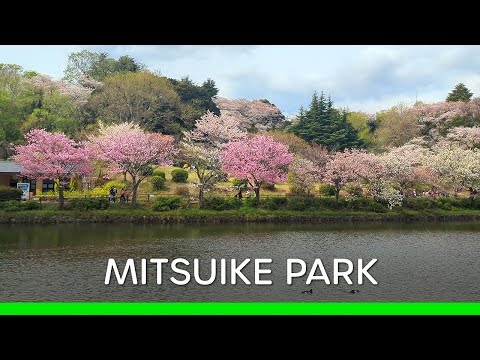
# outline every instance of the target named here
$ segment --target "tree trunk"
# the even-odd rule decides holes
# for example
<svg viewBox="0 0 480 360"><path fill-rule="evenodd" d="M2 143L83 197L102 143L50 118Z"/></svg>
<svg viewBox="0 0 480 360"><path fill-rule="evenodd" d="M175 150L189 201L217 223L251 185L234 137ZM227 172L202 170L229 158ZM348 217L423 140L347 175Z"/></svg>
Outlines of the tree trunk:
<svg viewBox="0 0 480 360"><path fill-rule="evenodd" d="M204 196L204 184L202 184L204 183L200 184L199 189L199 208L202 208L203 204Z"/></svg>
<svg viewBox="0 0 480 360"><path fill-rule="evenodd" d="M132 206L135 206L137 201L137 195L138 185L139 185L136 181L136 177L134 176L132 176L132 185L133 183L132 192Z"/></svg>
<svg viewBox="0 0 480 360"><path fill-rule="evenodd" d="M255 185L254 190L256 198L256 204L258 207L260 200L260 187L257 183L256 186Z"/></svg>
<svg viewBox="0 0 480 360"><path fill-rule="evenodd" d="M335 198L337 205L339 202L339 189L335 189Z"/></svg>
<svg viewBox="0 0 480 360"><path fill-rule="evenodd" d="M123 172L124 180L125 183L127 180L127 172Z"/></svg>
<svg viewBox="0 0 480 360"><path fill-rule="evenodd" d="M63 186L59 181L58 185L59 197L59 209L62 210L64 209L64 199Z"/></svg>
<svg viewBox="0 0 480 360"><path fill-rule="evenodd" d="M475 198L476 198L477 192L478 194L477 190L473 189L471 186L469 189L470 195L471 200L472 198L472 203Z"/></svg>

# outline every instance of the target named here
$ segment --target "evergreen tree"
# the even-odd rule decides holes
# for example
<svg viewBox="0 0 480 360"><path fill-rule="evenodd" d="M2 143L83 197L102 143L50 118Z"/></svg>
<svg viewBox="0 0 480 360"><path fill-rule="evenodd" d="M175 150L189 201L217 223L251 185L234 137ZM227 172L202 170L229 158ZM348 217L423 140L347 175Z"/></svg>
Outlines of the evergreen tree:
<svg viewBox="0 0 480 360"><path fill-rule="evenodd" d="M216 86L215 81L209 78L207 80L203 82L202 87L210 97L216 96L218 94L219 90Z"/></svg>
<svg viewBox="0 0 480 360"><path fill-rule="evenodd" d="M325 145L329 150L342 150L346 148L362 147L364 143L359 139L357 131L353 127L347 120L347 112L339 110L333 107L333 102L330 97L326 99L323 91L319 97L316 91L312 96L312 100L307 110L301 108L296 121L286 130L309 142Z"/></svg>
<svg viewBox="0 0 480 360"><path fill-rule="evenodd" d="M473 95L473 93L462 83L458 83L455 87L448 95L446 99L447 102L463 101L466 102L470 100Z"/></svg>
<svg viewBox="0 0 480 360"><path fill-rule="evenodd" d="M182 115L183 127L186 129L191 130L194 126L195 121L208 111L212 112L218 116L221 112L213 101L212 96L215 96L218 92L214 81L210 79L206 80L201 87L195 83L187 76L178 80L170 78L169 80L180 97L182 104Z"/></svg>

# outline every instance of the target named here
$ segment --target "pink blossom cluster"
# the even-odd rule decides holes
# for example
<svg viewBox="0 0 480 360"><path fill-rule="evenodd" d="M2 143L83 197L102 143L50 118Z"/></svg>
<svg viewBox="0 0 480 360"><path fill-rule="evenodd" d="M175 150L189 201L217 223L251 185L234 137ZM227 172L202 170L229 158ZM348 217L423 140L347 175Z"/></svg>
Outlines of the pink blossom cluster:
<svg viewBox="0 0 480 360"><path fill-rule="evenodd" d="M64 95L69 96L76 104L80 105L86 103L93 89L92 87L87 87L79 85L73 84L60 80L55 80L45 75L39 74L28 79L28 82L35 87L40 88L44 91L50 92L57 91Z"/></svg>
<svg viewBox="0 0 480 360"><path fill-rule="evenodd" d="M252 138L227 143L220 154L220 158L222 165L222 169L233 176L240 178L252 179L257 186L259 182L273 183L286 180L288 171L288 167L293 160L293 156L288 150L288 146L277 142L272 137L259 135Z"/></svg>
<svg viewBox="0 0 480 360"><path fill-rule="evenodd" d="M166 165L171 163L171 156L176 153L174 146L174 138L157 133L148 133L141 129L138 124L125 122L117 125L105 126L101 125L99 136L90 136L88 139L88 145L92 155L107 164L111 173L128 172L134 175L138 175L144 170L146 165Z"/></svg>
<svg viewBox="0 0 480 360"><path fill-rule="evenodd" d="M245 131L249 130L253 127L257 127L257 130L266 131L274 128L277 122L284 119L282 112L274 105L257 100L249 101L245 99L228 99L221 97L215 97L213 100L220 110L222 115L230 115L239 120L238 127Z"/></svg>
<svg viewBox="0 0 480 360"><path fill-rule="evenodd" d="M81 176L86 176L90 174L92 170L90 160L90 152L85 146L70 139L63 133L50 133L41 129L34 129L25 135L27 145L20 145L15 147L16 155L13 156L14 161L18 162L25 170L23 175L33 178L55 179L68 178L74 175Z"/></svg>

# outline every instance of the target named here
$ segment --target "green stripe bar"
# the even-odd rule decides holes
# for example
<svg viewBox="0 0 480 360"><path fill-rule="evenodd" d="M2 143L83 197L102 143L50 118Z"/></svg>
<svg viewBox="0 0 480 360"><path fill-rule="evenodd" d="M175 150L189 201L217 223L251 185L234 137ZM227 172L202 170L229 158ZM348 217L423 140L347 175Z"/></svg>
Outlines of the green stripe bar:
<svg viewBox="0 0 480 360"><path fill-rule="evenodd" d="M385 303L334 303L330 302L320 303L255 303L251 302L237 303L194 303L190 302L164 303L109 303L103 302L89 303L79 302L59 303L47 302L39 303L18 302L14 303L0 303L0 315L480 315L480 303L420 303L416 302L406 303L395 302Z"/></svg>

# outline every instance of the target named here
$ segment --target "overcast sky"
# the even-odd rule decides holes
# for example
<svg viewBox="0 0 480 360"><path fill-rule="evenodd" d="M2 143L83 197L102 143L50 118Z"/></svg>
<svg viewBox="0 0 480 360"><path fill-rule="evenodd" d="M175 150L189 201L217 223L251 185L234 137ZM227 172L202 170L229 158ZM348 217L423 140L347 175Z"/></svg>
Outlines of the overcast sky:
<svg viewBox="0 0 480 360"><path fill-rule="evenodd" d="M324 45L157 45L104 46L54 45L38 45L26 46L0 45L0 63L13 63L21 65L27 70L34 70L58 78L62 77L69 53L83 49L108 53L115 58L127 54L155 70L160 70L164 76L178 78L188 75L194 81L201 84L206 78L213 78L220 90L219 95L229 98L259 99L266 98L288 115L296 114L301 104L307 107L315 90L330 94L336 106L347 107L351 110L374 112L388 108L400 102L411 104L417 99L426 102L443 101L451 89L459 82L463 82L476 96L480 96L480 46L428 46L416 45L412 46Z"/></svg>

